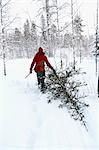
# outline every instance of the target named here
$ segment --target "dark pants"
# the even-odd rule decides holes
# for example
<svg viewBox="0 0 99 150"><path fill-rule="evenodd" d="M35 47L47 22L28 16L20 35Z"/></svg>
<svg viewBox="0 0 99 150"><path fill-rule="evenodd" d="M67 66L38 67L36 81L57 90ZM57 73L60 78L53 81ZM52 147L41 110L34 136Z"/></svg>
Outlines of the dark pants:
<svg viewBox="0 0 99 150"><path fill-rule="evenodd" d="M44 72L37 72L37 75L38 85L42 84L41 85L41 89L45 88L44 87L45 74L45 70Z"/></svg>

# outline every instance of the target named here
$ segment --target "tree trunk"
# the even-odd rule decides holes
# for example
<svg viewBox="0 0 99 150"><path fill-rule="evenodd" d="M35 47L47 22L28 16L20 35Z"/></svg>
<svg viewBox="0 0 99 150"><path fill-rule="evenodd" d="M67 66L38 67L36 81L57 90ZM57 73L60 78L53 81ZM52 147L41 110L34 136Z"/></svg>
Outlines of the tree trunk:
<svg viewBox="0 0 99 150"><path fill-rule="evenodd" d="M6 69L5 56L5 43L4 34L3 21L2 8L3 7L2 4L2 0L0 0L0 20L1 34L1 44L3 56L3 61L4 71L4 75L6 75Z"/></svg>

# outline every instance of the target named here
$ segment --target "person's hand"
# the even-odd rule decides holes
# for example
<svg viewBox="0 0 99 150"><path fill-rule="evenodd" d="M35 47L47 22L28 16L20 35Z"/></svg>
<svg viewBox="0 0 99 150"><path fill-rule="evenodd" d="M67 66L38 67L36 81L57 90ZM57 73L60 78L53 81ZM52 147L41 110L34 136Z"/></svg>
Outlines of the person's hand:
<svg viewBox="0 0 99 150"><path fill-rule="evenodd" d="M53 69L53 72L56 76L56 72L55 69Z"/></svg>
<svg viewBox="0 0 99 150"><path fill-rule="evenodd" d="M32 73L32 69L30 69L30 75Z"/></svg>
<svg viewBox="0 0 99 150"><path fill-rule="evenodd" d="M53 70L52 68L53 72L57 78L59 78L54 68Z"/></svg>

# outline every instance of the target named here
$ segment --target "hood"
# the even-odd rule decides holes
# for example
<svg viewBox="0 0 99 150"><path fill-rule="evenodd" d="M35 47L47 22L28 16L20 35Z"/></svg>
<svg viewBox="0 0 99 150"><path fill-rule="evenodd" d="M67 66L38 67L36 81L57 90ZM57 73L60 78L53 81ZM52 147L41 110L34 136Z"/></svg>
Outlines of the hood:
<svg viewBox="0 0 99 150"><path fill-rule="evenodd" d="M44 55L46 53L43 52L43 48L39 47L38 52L38 54Z"/></svg>

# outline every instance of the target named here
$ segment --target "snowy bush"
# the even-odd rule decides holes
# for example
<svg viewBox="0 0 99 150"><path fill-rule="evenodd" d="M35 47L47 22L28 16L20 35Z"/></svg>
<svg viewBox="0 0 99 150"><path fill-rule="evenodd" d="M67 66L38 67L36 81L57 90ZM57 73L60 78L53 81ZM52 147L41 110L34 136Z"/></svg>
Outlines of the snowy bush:
<svg viewBox="0 0 99 150"><path fill-rule="evenodd" d="M47 92L49 93L49 97L48 103L52 102L52 100L58 100L60 101L59 108L67 107L68 111L73 118L73 119L81 121L81 122L86 128L86 124L84 112L85 108L89 106L89 105L84 102L83 99L83 98L87 96L83 94L82 96L80 93L81 87L86 85L86 83L83 83L78 80L77 81L77 77L82 73L80 73L80 69L75 71L73 66L70 66L68 69L67 67L65 71L57 72L57 76L56 77L53 73L49 73L47 78L46 80Z"/></svg>

